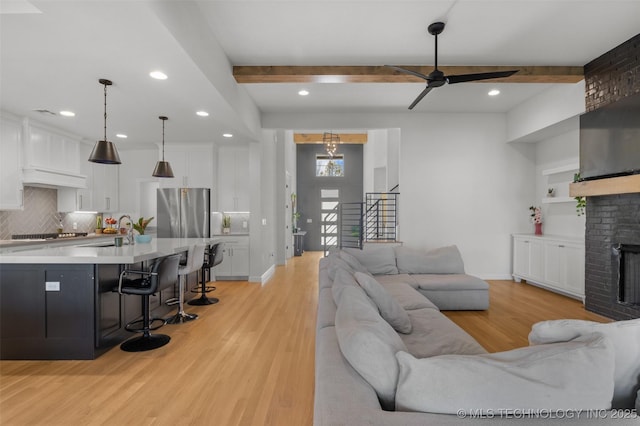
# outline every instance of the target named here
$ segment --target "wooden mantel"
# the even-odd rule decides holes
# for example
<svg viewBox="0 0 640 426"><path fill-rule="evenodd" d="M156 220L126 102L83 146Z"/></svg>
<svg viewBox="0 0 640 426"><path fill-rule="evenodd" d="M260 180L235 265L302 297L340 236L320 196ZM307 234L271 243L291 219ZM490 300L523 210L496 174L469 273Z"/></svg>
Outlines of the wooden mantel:
<svg viewBox="0 0 640 426"><path fill-rule="evenodd" d="M621 194L636 193L640 193L640 174L625 176L586 181L573 183L570 184L570 197L587 196L595 196Z"/></svg>

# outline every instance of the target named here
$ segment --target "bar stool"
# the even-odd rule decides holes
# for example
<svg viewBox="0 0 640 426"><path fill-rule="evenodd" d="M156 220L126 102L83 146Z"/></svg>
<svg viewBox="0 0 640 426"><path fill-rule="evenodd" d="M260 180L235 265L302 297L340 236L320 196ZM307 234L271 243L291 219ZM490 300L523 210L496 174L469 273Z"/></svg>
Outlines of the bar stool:
<svg viewBox="0 0 640 426"><path fill-rule="evenodd" d="M166 345L170 340L170 336L162 334L151 334L151 332L165 325L165 320L161 318L150 318L150 310L149 297L160 289L175 285L178 279L178 271L180 255L176 254L154 260L147 271L123 270L120 275L118 286L115 290L122 294L138 295L142 296L143 319L129 322L124 328L129 332L142 332L141 336L127 340L120 345L121 350L129 352L138 352L152 350ZM141 278L133 279L125 278L131 274L140 275ZM142 328L134 328L134 324L142 323ZM162 323L156 326L151 325L158 320Z"/></svg>
<svg viewBox="0 0 640 426"><path fill-rule="evenodd" d="M206 297L206 293L215 290L216 286L207 286L206 283L207 282L206 277L208 276L210 281L216 281L215 273L210 270L214 267L221 263L223 259L223 254L224 242L214 244L210 247L205 256L205 259L202 267L201 284L200 289L194 288L193 292L200 292L201 296L188 302L189 305L194 305L198 306L215 304L219 302L219 298L210 298ZM205 269L207 273L205 276Z"/></svg>
<svg viewBox="0 0 640 426"><path fill-rule="evenodd" d="M173 316L167 319L167 324L178 324L197 319L197 314L189 314L184 311L184 295L185 283L189 274L201 269L204 262L204 253L206 246L205 244L196 244L198 245L191 246L188 251L186 264L179 267L178 272L180 279L178 301L178 312Z"/></svg>

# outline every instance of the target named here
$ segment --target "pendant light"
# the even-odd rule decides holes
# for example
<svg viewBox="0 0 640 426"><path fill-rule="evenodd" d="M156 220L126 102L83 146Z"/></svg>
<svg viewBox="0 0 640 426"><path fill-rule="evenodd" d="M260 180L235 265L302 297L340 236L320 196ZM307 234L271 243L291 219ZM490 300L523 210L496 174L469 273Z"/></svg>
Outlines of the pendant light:
<svg viewBox="0 0 640 426"><path fill-rule="evenodd" d="M113 85L111 81L106 79L99 79L99 83L104 86L104 139L96 142L96 143L89 157L88 161L96 163L109 164L122 164L116 148L114 144L107 140L106 121L107 123L107 86Z"/></svg>
<svg viewBox="0 0 640 426"><path fill-rule="evenodd" d="M153 172L152 176L156 177L169 178L173 178L174 176L172 169L169 162L165 161L164 154L164 145L165 147L164 136L165 132L164 130L165 122L168 118L165 116L160 116L159 119L162 120L162 161L158 161Z"/></svg>

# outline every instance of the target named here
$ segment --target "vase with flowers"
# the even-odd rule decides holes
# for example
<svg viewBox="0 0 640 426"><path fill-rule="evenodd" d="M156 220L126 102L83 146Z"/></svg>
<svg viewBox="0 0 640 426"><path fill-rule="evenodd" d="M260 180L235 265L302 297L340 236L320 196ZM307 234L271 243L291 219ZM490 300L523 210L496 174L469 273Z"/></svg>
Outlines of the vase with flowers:
<svg viewBox="0 0 640 426"><path fill-rule="evenodd" d="M151 217L147 219L140 217L137 222L138 223L133 223L133 228L140 234L135 237L136 243L148 243L152 240L150 235L145 235L145 230L148 225L155 217Z"/></svg>
<svg viewBox="0 0 640 426"><path fill-rule="evenodd" d="M531 211L530 217L531 216L532 223L534 224L535 228L535 235L542 235L542 220L541 211L540 207L529 206L529 210Z"/></svg>

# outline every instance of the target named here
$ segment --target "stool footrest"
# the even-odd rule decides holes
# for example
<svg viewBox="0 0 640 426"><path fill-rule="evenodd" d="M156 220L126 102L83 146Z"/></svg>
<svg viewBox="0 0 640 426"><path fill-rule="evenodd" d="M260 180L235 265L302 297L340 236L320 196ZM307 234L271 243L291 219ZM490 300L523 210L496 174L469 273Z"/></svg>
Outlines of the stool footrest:
<svg viewBox="0 0 640 426"><path fill-rule="evenodd" d="M206 286L204 289L204 293L208 293L217 289L216 288L215 286ZM191 289L191 292L194 293L198 293L198 294L202 293L202 288L199 286Z"/></svg>
<svg viewBox="0 0 640 426"><path fill-rule="evenodd" d="M133 328L133 325L138 324L143 324L145 319L142 319L130 322L125 325L125 330L131 332L135 332L142 333L146 331L151 331L156 330L160 328L166 324L165 318L158 318L157 317L149 319L149 328L145 329L144 327L140 328ZM152 326L154 322L160 322L160 324L156 326Z"/></svg>
<svg viewBox="0 0 640 426"><path fill-rule="evenodd" d="M165 320L167 324L179 324L197 319L198 315L194 314L190 314L183 312L178 312L173 316Z"/></svg>

